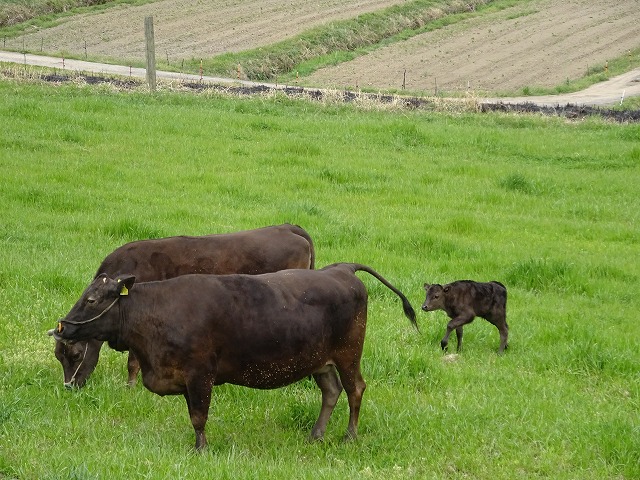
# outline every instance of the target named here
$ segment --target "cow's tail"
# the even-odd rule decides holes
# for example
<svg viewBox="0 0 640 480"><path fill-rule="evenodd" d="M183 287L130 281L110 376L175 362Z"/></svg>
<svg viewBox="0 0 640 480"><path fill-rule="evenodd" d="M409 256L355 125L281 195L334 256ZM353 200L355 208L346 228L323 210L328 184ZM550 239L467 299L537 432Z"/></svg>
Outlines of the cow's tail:
<svg viewBox="0 0 640 480"><path fill-rule="evenodd" d="M402 302L405 315L411 322L418 332L419 330L417 323L415 311L406 297L402 292L395 287L377 272L368 266L360 264L351 264L354 272L359 271L364 271L375 277L377 279L397 295L399 296Z"/></svg>
<svg viewBox="0 0 640 480"><path fill-rule="evenodd" d="M291 225L291 231L305 239L308 243L310 248L310 264L309 269L315 269L315 249L314 244L310 236L307 231L306 231L301 227L297 225Z"/></svg>

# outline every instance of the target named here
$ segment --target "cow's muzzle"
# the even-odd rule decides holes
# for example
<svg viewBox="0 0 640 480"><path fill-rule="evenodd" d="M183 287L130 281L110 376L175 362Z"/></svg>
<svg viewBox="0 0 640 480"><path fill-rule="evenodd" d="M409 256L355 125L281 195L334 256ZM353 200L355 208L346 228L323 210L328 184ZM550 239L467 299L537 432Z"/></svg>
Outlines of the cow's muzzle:
<svg viewBox="0 0 640 480"><path fill-rule="evenodd" d="M56 341L60 341L65 343L69 341L65 339L59 335L63 330L64 328L61 322L57 322L59 323L55 329L51 329L47 331L47 335L52 336Z"/></svg>

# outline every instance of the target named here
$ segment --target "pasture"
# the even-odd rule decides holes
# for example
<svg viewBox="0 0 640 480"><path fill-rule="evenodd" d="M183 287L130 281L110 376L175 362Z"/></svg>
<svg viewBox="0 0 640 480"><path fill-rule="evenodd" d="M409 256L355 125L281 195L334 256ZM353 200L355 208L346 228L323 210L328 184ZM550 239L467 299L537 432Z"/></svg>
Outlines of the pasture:
<svg viewBox="0 0 640 480"><path fill-rule="evenodd" d="M454 114L364 109L349 105L321 104L275 96L238 99L212 94L150 93L77 85L56 86L0 80L0 165L2 173L0 239L0 479L179 478L250 478L629 479L640 477L640 336L638 291L640 240L640 125L609 124L596 119L577 122L533 116ZM340 260L371 265L406 294L418 312L419 334L408 324L396 297L364 274L360 276L370 289L369 318L362 367L368 387L363 397L358 441L341 442L349 411L343 394L332 417L323 444L306 440L320 407L320 392L311 380L268 392L227 385L214 388L207 431L209 446L201 455L193 452L193 432L183 397L159 397L139 386L126 388L126 355L104 348L97 368L83 390L65 390L48 329L73 306L105 255L129 240L174 235L225 232L285 222L300 224L314 237L318 268ZM494 327L480 318L465 328L464 352L445 357L438 346L447 321L445 312L422 313L423 283L466 279L502 281L507 287L510 344L505 356L497 356L498 334Z"/></svg>

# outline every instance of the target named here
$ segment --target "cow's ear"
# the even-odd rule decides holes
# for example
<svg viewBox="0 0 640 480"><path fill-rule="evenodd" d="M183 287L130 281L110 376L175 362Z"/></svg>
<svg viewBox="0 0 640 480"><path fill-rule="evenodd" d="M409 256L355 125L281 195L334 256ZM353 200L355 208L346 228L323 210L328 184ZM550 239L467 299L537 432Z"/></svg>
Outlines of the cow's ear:
<svg viewBox="0 0 640 480"><path fill-rule="evenodd" d="M132 287L135 282L135 276L131 275L121 275L117 277L119 294L122 296L128 295L128 292Z"/></svg>
<svg viewBox="0 0 640 480"><path fill-rule="evenodd" d="M427 290L429 289L431 285L427 283L424 283L424 289Z"/></svg>

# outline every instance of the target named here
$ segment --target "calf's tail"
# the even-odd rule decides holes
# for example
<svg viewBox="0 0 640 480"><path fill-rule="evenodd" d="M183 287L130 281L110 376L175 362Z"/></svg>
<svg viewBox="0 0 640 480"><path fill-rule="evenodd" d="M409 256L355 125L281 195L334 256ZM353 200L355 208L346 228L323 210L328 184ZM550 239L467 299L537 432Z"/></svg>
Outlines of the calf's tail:
<svg viewBox="0 0 640 480"><path fill-rule="evenodd" d="M419 330L416 320L416 315L414 310L410 303L404 294L373 269L365 265L359 264L351 264L354 273L357 271L364 271L375 277L377 279L383 284L397 295L399 296L402 302L405 315L411 322L416 329Z"/></svg>

